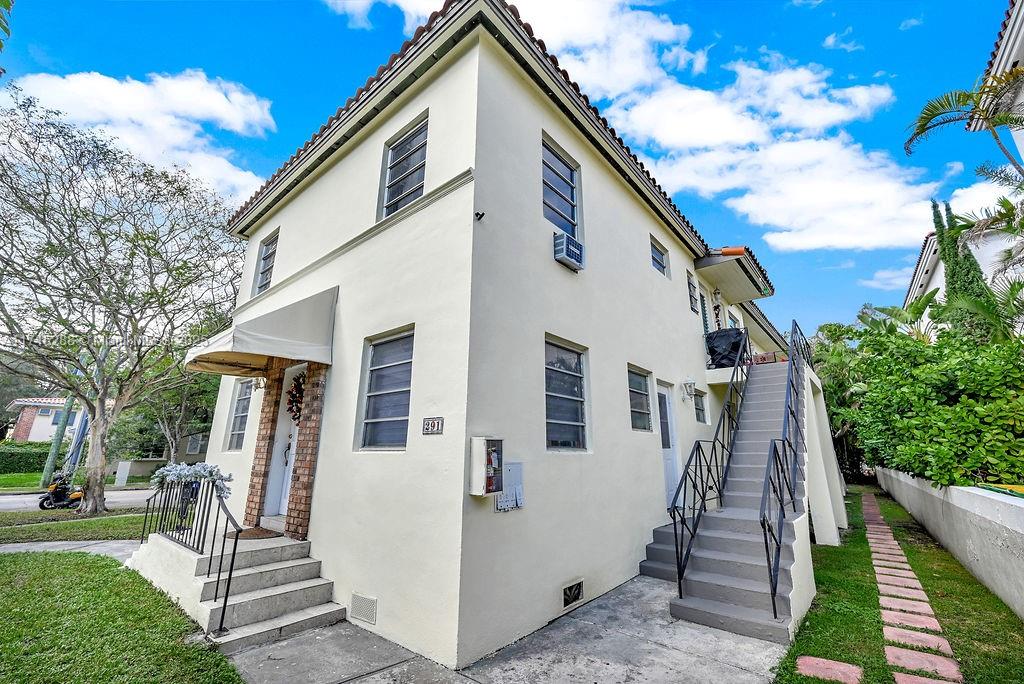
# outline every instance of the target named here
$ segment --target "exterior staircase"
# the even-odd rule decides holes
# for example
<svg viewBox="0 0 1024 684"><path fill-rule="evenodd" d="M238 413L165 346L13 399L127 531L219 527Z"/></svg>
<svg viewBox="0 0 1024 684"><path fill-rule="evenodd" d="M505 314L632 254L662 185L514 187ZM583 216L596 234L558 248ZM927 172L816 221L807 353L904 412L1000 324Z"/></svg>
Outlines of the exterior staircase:
<svg viewBox="0 0 1024 684"><path fill-rule="evenodd" d="M204 554L196 553L155 532L127 563L177 601L208 635L208 639L223 653L232 653L257 645L277 640L308 629L330 625L345 619L345 608L332 602L334 583L320 576L321 562L309 556L310 542L281 537L265 539L240 539L233 559L234 565L226 606L224 600L229 567L232 563L231 542L222 560L219 548ZM225 632L218 633L223 611Z"/></svg>
<svg viewBox="0 0 1024 684"><path fill-rule="evenodd" d="M744 635L785 643L791 640L791 608L794 530L792 520L807 508L801 467L795 483L796 514L790 509L783 527L781 558L776 598L778 618L774 617L764 534L761 525L760 508L771 441L780 437L784 412L788 363L750 366L720 507L709 509L702 516L681 585L682 597L671 600L670 612L674 617ZM677 578L675 537L672 524L653 530L653 542L646 546L647 558L640 563L640 574L676 582ZM681 548L685 549L689 539L684 527L679 526ZM797 411L802 423L803 407L799 406ZM805 453L798 455L802 465Z"/></svg>

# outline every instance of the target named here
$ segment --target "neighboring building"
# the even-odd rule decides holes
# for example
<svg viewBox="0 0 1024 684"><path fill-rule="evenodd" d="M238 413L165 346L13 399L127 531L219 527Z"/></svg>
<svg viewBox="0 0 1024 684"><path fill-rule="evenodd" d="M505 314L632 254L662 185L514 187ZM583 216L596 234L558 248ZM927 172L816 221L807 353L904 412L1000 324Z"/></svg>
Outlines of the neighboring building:
<svg viewBox="0 0 1024 684"><path fill-rule="evenodd" d="M288 538L306 540L329 594L358 624L450 667L463 667L635 576L642 560L653 574L669 564L650 560L652 529L662 527L692 444L715 434L732 368L707 369L704 333L731 326L747 329L755 353L781 352L788 343L753 302L775 291L749 248L711 248L512 9L495 0L450 0L231 218L230 232L249 241L233 327L188 355L190 369L224 374L206 459L234 477L229 507L244 525L282 529ZM750 487L721 511L743 508L731 549L751 555L739 565L764 577L716 587L723 608L743 599L760 602L745 611L783 640L790 637L814 594L805 497L810 496L817 542L838 543L837 526L845 526L841 487L817 380L809 373L807 487L798 482L799 516L786 522L788 554L780 589L792 610L772 620L758 511L768 451L760 447L735 482ZM157 554L175 549L158 539L144 545L131 563L205 621L217 608L191 605ZM482 437L502 439L505 484L501 498L481 496ZM246 625L241 638L295 631L299 625L266 606L267 627ZM768 402L761 406L765 435L782 424L783 411ZM783 397L787 365L777 364L769 389ZM294 591L318 592L326 587L313 578ZM733 558L719 558L723 578Z"/></svg>
<svg viewBox="0 0 1024 684"><path fill-rule="evenodd" d="M63 413L63 409L66 399L59 397L44 397L40 398L23 398L14 400L7 408L8 412L21 409L10 437L14 441L51 441L56 432ZM70 436L85 414L76 403L70 416L65 435Z"/></svg>

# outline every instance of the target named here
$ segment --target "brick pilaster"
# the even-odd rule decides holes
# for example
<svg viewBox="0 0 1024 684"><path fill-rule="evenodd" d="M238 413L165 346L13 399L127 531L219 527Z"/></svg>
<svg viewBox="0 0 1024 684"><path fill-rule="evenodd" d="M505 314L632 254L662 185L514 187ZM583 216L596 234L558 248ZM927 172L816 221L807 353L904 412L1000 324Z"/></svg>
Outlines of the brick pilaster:
<svg viewBox="0 0 1024 684"><path fill-rule="evenodd" d="M13 441L28 441L34 421L38 413L39 407L35 406L24 406L21 410L11 437Z"/></svg>
<svg viewBox="0 0 1024 684"><path fill-rule="evenodd" d="M279 405L285 369L284 359L271 365L263 392L251 473L243 523L247 526L256 526L264 510L266 490L274 447Z"/></svg>
<svg viewBox="0 0 1024 684"><path fill-rule="evenodd" d="M323 401L328 365L312 362L307 365L302 410L298 427L291 485L289 495L285 534L293 539L304 540L308 533L314 480L319 444L323 407Z"/></svg>

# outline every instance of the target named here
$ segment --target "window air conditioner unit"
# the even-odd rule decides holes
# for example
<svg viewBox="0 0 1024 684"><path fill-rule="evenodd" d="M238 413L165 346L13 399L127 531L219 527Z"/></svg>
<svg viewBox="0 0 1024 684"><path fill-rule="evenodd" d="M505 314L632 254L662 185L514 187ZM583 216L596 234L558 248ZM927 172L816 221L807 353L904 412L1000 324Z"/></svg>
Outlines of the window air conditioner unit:
<svg viewBox="0 0 1024 684"><path fill-rule="evenodd" d="M578 241L564 232L560 231L554 234L554 256L555 260L573 271L579 271L583 269L584 265L584 249L582 244Z"/></svg>

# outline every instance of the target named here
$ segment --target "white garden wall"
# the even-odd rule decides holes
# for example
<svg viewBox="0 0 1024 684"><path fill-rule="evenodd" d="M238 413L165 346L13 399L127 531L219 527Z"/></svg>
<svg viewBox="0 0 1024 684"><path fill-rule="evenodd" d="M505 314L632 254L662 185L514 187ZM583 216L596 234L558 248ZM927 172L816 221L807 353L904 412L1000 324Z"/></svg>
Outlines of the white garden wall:
<svg viewBox="0 0 1024 684"><path fill-rule="evenodd" d="M935 488L929 480L916 478L905 473L878 467L876 473L880 485L922 525L981 582L1004 601L1017 615L1024 619L1024 508L1024 500L974 487L953 487Z"/></svg>

